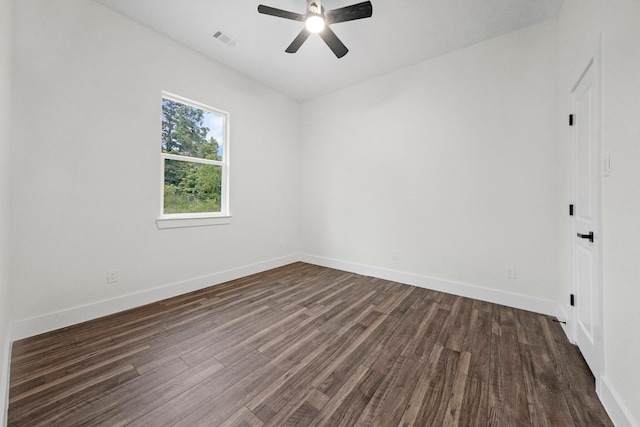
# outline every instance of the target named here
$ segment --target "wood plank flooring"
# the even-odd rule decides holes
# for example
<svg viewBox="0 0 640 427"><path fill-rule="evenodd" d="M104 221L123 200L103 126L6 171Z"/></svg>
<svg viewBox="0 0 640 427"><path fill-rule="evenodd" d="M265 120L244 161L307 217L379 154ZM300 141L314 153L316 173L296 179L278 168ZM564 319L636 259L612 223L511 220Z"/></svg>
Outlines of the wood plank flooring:
<svg viewBox="0 0 640 427"><path fill-rule="evenodd" d="M594 381L577 348L570 344L553 318L493 304L297 262L287 266L14 343L11 368L9 426L283 426L612 426L594 391Z"/></svg>

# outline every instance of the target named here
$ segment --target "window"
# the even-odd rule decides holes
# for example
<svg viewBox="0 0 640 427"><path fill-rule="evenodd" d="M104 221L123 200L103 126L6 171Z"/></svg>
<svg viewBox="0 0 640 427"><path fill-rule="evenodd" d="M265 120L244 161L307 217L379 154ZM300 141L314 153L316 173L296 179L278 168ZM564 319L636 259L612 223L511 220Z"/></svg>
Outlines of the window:
<svg viewBox="0 0 640 427"><path fill-rule="evenodd" d="M228 114L204 105L173 95L164 93L162 100L162 128L161 149L163 182L161 219L187 218L224 217L229 215L228 196Z"/></svg>

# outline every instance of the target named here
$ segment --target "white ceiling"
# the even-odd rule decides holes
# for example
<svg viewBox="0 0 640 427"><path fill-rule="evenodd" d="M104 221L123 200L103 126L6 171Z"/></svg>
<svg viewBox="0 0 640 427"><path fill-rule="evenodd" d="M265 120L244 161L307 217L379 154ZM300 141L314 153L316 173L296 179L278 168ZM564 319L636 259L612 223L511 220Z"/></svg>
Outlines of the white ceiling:
<svg viewBox="0 0 640 427"><path fill-rule="evenodd" d="M243 74L261 82L279 92L299 101L308 100L373 77L555 17L559 10L563 0L372 0L374 17L331 25L332 29L350 50L345 57L338 59L317 35L311 35L297 53L290 54L283 52L299 32L304 24L300 22L259 14L256 7L260 4L305 14L307 0L94 0ZM322 0L323 8L330 10L357 3L363 0ZM211 37L218 29L238 41L236 47L230 47Z"/></svg>

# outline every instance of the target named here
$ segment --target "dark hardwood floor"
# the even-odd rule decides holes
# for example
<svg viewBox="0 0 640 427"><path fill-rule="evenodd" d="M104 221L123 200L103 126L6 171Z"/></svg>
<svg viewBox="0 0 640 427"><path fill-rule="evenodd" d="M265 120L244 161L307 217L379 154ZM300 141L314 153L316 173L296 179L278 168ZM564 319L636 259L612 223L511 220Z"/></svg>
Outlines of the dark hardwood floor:
<svg viewBox="0 0 640 427"><path fill-rule="evenodd" d="M491 426L612 426L594 391L594 381L577 348L570 344L553 318L497 305L301 263L291 265L14 343L11 368L9 426L131 425L136 426Z"/></svg>

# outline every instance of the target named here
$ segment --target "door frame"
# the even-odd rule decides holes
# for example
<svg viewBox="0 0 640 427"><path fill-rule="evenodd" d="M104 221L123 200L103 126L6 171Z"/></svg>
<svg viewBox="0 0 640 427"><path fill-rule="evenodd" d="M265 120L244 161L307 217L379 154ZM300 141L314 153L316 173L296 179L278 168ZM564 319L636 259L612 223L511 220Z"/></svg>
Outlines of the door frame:
<svg viewBox="0 0 640 427"><path fill-rule="evenodd" d="M575 112L575 95L576 91L589 71L593 71L596 85L595 95L595 124L597 128L595 132L596 138L596 157L593 161L597 174L593 196L595 201L594 237L593 255L598 265L595 279L598 297L596 312L596 324L594 328L595 366L590 366L596 382L596 390L599 394L601 390L601 380L604 376L604 331L603 300L604 296L603 275L603 234L602 215L603 189L602 140L603 131L602 118L602 82L601 39L599 38L597 46L593 51L570 92L572 114ZM571 178L572 182L571 191L572 200L577 201L577 131L575 127L571 131L572 154L571 163ZM577 286L576 257L576 234L582 230L577 230L576 221L571 221L571 285L572 295L576 293ZM571 323L570 332L572 342L577 344L578 322L578 315L576 307L571 307ZM581 298L576 294L576 300Z"/></svg>

